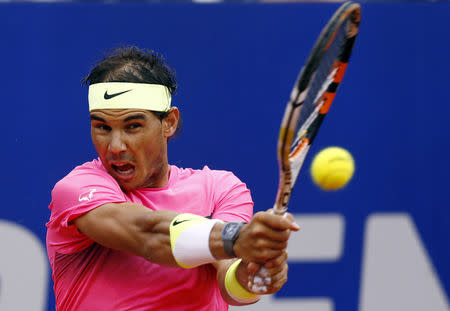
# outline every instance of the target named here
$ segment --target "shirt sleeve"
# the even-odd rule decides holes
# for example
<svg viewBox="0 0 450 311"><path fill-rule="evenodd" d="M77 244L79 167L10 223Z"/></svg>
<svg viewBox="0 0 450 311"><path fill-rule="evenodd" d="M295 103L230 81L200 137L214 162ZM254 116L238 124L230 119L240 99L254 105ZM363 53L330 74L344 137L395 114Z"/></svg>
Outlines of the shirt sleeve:
<svg viewBox="0 0 450 311"><path fill-rule="evenodd" d="M48 247L52 248L54 252L65 254L69 254L78 252L86 248L94 243L89 237L79 231L73 223L74 219L98 207L107 203L122 203L127 201L126 197L115 180L104 171L92 169L77 169L57 183L52 191L52 201L50 205L51 213L50 221L47 224L48 229L47 238Z"/></svg>
<svg viewBox="0 0 450 311"><path fill-rule="evenodd" d="M239 221L248 222L251 220L253 212L253 203L250 192L245 183L239 180L233 173L229 172L219 171L216 176L215 183L214 203L215 205L212 219L215 218L225 221Z"/></svg>

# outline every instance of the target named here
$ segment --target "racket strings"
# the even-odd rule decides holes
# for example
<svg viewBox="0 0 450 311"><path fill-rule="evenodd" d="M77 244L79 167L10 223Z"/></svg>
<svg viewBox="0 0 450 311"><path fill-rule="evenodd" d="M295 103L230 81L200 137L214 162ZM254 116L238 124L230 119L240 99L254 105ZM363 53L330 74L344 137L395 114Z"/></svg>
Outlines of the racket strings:
<svg viewBox="0 0 450 311"><path fill-rule="evenodd" d="M348 20L346 20L339 28L332 42L329 46L327 50L323 51L323 54L315 73L310 84L310 89L302 105L302 109L295 132L297 136L294 140L291 146L291 154L294 154L301 145L302 140L310 134L308 130L316 117L320 108L323 103L323 95L331 83L333 83L333 78L336 71L332 70L335 62L339 55L346 40L346 31ZM312 136L315 133L311 133Z"/></svg>

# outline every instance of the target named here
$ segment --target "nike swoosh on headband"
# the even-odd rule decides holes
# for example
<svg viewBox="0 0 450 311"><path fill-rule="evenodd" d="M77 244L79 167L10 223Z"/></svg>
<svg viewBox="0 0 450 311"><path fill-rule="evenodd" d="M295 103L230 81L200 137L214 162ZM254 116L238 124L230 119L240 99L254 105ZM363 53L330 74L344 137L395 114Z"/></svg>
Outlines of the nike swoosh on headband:
<svg viewBox="0 0 450 311"><path fill-rule="evenodd" d="M132 90L131 88L130 90L128 90L116 93L110 94L106 93L109 91L105 91L104 95L104 99L107 100L115 97L128 92Z"/></svg>

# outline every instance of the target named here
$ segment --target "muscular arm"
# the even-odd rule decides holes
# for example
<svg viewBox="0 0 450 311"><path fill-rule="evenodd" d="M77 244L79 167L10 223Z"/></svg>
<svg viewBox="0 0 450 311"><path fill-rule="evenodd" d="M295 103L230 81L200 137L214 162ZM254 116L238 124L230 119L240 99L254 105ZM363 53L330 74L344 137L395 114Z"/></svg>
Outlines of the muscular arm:
<svg viewBox="0 0 450 311"><path fill-rule="evenodd" d="M152 211L145 207L134 203L108 203L96 208L77 218L73 221L77 229L98 243L106 247L140 256L152 262L167 266L177 266L171 251L169 227L171 222L177 213L165 210L157 211ZM234 248L237 255L248 262L266 262L281 255L286 247L290 230L296 230L291 220L266 213L258 213L250 223L244 226ZM216 260L229 259L224 250L221 233L225 223L216 223L211 231L209 239L209 249Z"/></svg>
<svg viewBox="0 0 450 311"><path fill-rule="evenodd" d="M141 205L134 203L109 203L96 208L85 214L77 218L73 221L78 230L85 234L98 243L106 247L140 256L152 262L167 266L178 266L173 257L171 249L169 227L170 223L177 214L176 212L164 210L158 211L152 211ZM223 248L223 244L221 238L221 234L224 224L218 222L211 231L210 242L210 249L214 257L219 260L220 259L228 258Z"/></svg>
<svg viewBox="0 0 450 311"><path fill-rule="evenodd" d="M73 221L78 230L85 234L98 243L106 247L140 256L152 262L168 266L175 266L177 265L172 255L170 244L169 227L170 222L178 214L171 211L152 211L145 207L134 203L109 203L96 208L85 214L77 218Z"/></svg>

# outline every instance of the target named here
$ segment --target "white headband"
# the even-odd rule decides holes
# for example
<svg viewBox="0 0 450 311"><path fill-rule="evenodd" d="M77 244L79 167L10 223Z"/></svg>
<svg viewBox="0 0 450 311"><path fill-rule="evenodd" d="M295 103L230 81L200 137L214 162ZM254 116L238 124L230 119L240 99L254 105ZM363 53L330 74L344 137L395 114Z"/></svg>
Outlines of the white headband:
<svg viewBox="0 0 450 311"><path fill-rule="evenodd" d="M171 106L171 95L167 87L162 85L142 83L114 82L109 82L105 83L97 83L89 86L89 111L97 109L139 109L163 112L167 112Z"/></svg>

